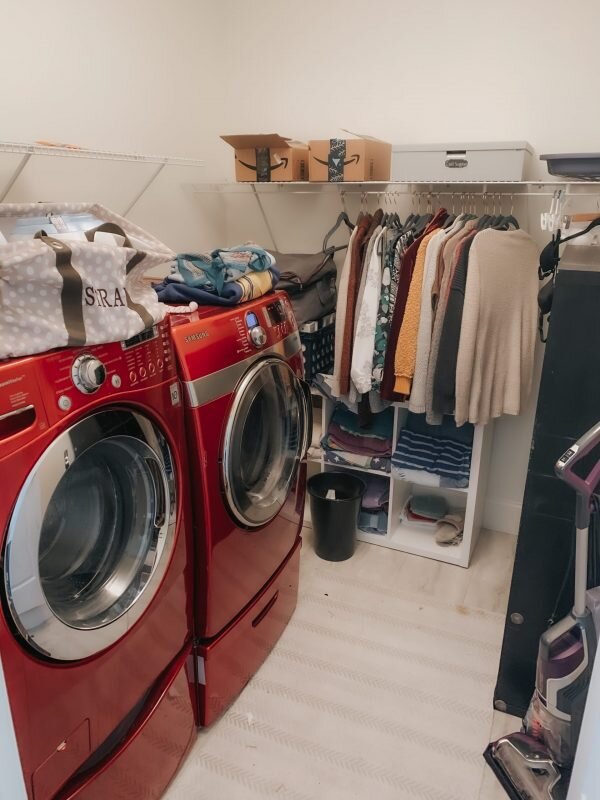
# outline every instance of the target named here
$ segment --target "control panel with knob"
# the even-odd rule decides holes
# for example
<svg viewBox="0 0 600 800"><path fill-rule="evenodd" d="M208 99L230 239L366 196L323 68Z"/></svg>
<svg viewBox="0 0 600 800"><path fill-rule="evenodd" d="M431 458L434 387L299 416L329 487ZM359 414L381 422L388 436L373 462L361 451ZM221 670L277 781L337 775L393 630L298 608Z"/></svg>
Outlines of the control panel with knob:
<svg viewBox="0 0 600 800"><path fill-rule="evenodd" d="M91 394L98 390L102 385L106 378L106 368L99 359L92 355L88 354L83 354L76 359L73 363L71 372L74 385L81 392L85 394Z"/></svg>
<svg viewBox="0 0 600 800"><path fill-rule="evenodd" d="M267 334L262 326L258 325L250 329L249 333L250 339L252 343L257 349L262 347L266 344L267 340Z"/></svg>

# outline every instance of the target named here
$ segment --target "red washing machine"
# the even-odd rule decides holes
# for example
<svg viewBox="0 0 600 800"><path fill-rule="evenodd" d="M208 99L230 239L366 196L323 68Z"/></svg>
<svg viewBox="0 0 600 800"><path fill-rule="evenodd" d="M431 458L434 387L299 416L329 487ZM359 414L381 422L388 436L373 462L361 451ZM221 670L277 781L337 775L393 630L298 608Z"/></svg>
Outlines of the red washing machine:
<svg viewBox="0 0 600 800"><path fill-rule="evenodd" d="M305 457L310 441L312 424L310 390L304 381L300 339L288 297L280 291L234 309L206 308L187 316L172 317L172 331L183 385L190 457L196 552L196 599L197 671L199 683L199 724L208 725L231 703L266 657L284 629L296 605L306 477Z"/></svg>
<svg viewBox="0 0 600 800"><path fill-rule="evenodd" d="M15 800L137 800L160 797L194 740L196 695L192 649L191 541L187 527L189 502L183 405L166 322L124 343L57 351L0 364L0 521L2 562L0 624L0 770L3 796Z"/></svg>

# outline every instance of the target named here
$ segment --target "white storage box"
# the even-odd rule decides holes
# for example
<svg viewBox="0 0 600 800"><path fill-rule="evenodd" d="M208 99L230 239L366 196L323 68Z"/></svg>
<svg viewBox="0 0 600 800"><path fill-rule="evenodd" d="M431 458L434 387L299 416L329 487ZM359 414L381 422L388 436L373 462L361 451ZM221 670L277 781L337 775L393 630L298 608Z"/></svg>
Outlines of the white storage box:
<svg viewBox="0 0 600 800"><path fill-rule="evenodd" d="M422 183L435 182L452 183L461 183L473 181L486 182L513 182L527 179L530 175L533 152L531 146L526 142L500 142L491 143L408 145L394 145L392 149L392 180Z"/></svg>

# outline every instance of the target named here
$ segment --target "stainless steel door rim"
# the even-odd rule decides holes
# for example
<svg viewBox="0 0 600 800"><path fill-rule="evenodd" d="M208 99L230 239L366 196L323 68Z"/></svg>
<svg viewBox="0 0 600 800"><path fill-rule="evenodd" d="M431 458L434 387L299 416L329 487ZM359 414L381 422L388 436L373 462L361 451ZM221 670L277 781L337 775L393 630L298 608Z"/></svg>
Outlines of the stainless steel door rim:
<svg viewBox="0 0 600 800"><path fill-rule="evenodd" d="M285 360L275 357L268 357L255 362L240 380L235 392L224 435L222 455L222 476L224 491L230 512L244 527L255 528L266 524L276 516L286 501L299 464L305 454L308 419L302 383ZM267 434L257 440L254 452L242 453L240 447L250 425L259 431L267 424L271 426ZM273 394L264 400L270 412L268 419L249 419L253 406L269 384ZM276 464L269 456L269 451L273 451L281 462Z"/></svg>
<svg viewBox="0 0 600 800"><path fill-rule="evenodd" d="M78 660L92 656L118 640L144 613L159 586L170 559L176 532L176 490L172 459L165 438L149 419L136 411L109 410L88 416L57 437L34 465L20 493L9 524L4 562L4 588L11 615L20 634L36 651L56 660Z"/></svg>

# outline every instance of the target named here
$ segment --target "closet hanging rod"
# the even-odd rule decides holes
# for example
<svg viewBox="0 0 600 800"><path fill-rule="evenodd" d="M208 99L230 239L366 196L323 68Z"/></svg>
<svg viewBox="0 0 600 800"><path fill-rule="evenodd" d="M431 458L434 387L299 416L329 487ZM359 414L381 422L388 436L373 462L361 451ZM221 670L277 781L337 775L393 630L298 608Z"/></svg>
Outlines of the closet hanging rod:
<svg viewBox="0 0 600 800"><path fill-rule="evenodd" d="M441 190L454 191L495 192L503 190L526 194L535 189L553 191L559 188L568 191L572 188L585 188L596 187L596 192L600 193L600 182L569 180L549 180L540 179L529 181L493 181L489 180L469 181L410 181L406 180L325 182L291 181L247 182L221 181L216 180L193 184L192 191L199 192L249 193L259 191L263 193L304 193L313 194L325 191L366 192L399 191L403 189L410 191L436 191Z"/></svg>
<svg viewBox="0 0 600 800"><path fill-rule="evenodd" d="M555 191L509 191L499 192L492 189L482 190L475 190L471 188L460 190L417 189L411 190L407 187L404 191L397 190L373 189L365 190L344 188L339 193L340 197L360 196L401 196L408 197L421 195L423 197L446 197L475 196L483 198L490 197L528 198L533 197L553 197ZM259 194L255 184L249 184L245 187L242 183L239 188L226 189L225 194L234 194L247 195L256 198ZM319 189L290 189L284 194L303 195L318 195L323 196L327 193L334 197L335 191L324 192ZM598 198L600 194L600 185L598 191L593 192L565 191L564 197L593 197ZM194 193L211 193L218 192L220 187L209 184L200 188L196 184L193 189ZM277 191L261 193L265 197L269 195L281 197L281 193ZM589 182L584 184L575 184L589 187ZM279 187L283 184L275 184ZM540 184L551 186L552 184Z"/></svg>

